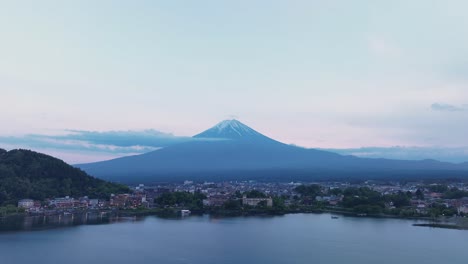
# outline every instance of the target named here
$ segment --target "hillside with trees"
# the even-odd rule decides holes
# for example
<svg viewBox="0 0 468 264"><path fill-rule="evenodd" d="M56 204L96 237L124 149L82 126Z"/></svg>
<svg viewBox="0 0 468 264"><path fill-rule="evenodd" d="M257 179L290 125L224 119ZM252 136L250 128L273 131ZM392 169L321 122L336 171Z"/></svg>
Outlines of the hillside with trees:
<svg viewBox="0 0 468 264"><path fill-rule="evenodd" d="M47 198L69 196L73 197L88 196L91 198L107 198L112 193L121 193L128 192L128 188L122 185L108 182L90 176L79 169L71 166L56 158L43 154L27 150L16 150L6 151L0 148L0 206L10 204L15 205L18 200L26 198L37 200L43 200Z"/></svg>

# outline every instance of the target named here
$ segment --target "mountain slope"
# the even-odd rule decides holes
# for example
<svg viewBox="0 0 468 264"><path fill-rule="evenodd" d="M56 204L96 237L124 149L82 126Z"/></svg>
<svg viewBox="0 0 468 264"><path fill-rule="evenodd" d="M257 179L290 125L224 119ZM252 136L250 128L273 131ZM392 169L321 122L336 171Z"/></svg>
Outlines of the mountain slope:
<svg viewBox="0 0 468 264"><path fill-rule="evenodd" d="M83 196L87 195L91 197L106 198L112 193L118 193L128 191L127 187L107 182L90 176L78 169L73 167L58 159L39 153L27 150L13 150L8 152L0 149L0 205L5 204L16 204L19 199L29 198L39 200L56 197L69 196Z"/></svg>
<svg viewBox="0 0 468 264"><path fill-rule="evenodd" d="M274 141L251 128L240 122L234 119L232 120L225 120L219 123L213 127L201 133L194 136L193 138L202 139L223 139L230 140L267 141Z"/></svg>
<svg viewBox="0 0 468 264"><path fill-rule="evenodd" d="M136 178L141 179L156 180L162 176L173 175L181 176L200 175L221 175L235 171L242 173L264 171L280 171L291 174L295 171L308 172L314 172L318 171L343 175L358 172L374 173L394 171L424 171L433 170L446 172L451 171L461 171L467 168L464 166L428 160L420 161L407 161L380 159L367 159L341 155L325 151L302 148L281 143L265 136L236 120L227 120L195 136L193 141L170 146L165 148L141 155L121 158L109 161L79 165L78 166L92 175L107 179L129 181Z"/></svg>

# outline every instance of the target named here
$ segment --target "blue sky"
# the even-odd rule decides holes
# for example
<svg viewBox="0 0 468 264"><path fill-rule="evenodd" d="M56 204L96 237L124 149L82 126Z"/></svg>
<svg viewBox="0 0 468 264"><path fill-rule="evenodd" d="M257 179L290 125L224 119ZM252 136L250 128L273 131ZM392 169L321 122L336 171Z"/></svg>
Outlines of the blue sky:
<svg viewBox="0 0 468 264"><path fill-rule="evenodd" d="M74 162L105 159L138 151L141 141L135 139L134 146L120 146L115 142L99 143L68 138L65 146L59 148L50 142L50 136L69 135L71 131L110 133L110 131L126 131L133 134L151 130L184 137L191 136L232 115L263 133L284 142L308 147L329 148L391 147L396 146L447 149L465 148L468 144L468 20L468 2L459 0L437 1L313 1L86 1L57 0L29 1L2 1L0 8L0 145L4 148L27 147L44 151ZM49 138L44 146L37 146L37 136ZM86 149L77 151L77 145Z"/></svg>

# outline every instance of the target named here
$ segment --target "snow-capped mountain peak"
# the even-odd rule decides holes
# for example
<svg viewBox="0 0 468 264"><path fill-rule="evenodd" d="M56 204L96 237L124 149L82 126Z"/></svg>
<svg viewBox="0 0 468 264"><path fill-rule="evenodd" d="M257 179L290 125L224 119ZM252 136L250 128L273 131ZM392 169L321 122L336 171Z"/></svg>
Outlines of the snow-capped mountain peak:
<svg viewBox="0 0 468 264"><path fill-rule="evenodd" d="M215 138L222 139L220 138L229 139L251 139L266 138L266 137L246 125L235 119L225 120L219 123L213 127L193 137L198 138Z"/></svg>

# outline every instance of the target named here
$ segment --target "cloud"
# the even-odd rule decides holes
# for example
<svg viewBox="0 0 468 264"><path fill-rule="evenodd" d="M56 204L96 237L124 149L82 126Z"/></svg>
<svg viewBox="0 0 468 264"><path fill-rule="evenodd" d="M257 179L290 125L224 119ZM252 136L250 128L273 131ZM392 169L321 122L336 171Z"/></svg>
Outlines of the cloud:
<svg viewBox="0 0 468 264"><path fill-rule="evenodd" d="M449 104L441 103L434 103L431 105L431 109L435 111L444 111L453 112L462 111L466 110L466 105L461 106L461 107Z"/></svg>
<svg viewBox="0 0 468 264"><path fill-rule="evenodd" d="M368 158L383 158L405 160L416 160L433 159L441 161L457 163L466 162L468 161L468 147L447 148L441 147L370 147L365 147L361 148L339 149L325 149L343 155L350 155Z"/></svg>
<svg viewBox="0 0 468 264"><path fill-rule="evenodd" d="M75 130L69 130L70 134L62 136L42 136L40 137L62 140L72 140L83 141L95 144L112 145L122 147L140 146L153 147L163 147L177 143L185 142L192 139L189 137L179 137L172 134L162 132L155 130L131 131L108 131L102 132Z"/></svg>
<svg viewBox="0 0 468 264"><path fill-rule="evenodd" d="M66 161L73 163L86 161L86 162L131 155L146 153L152 151L174 144L186 142L194 139L187 137L180 137L154 130L132 131L107 131L103 132L74 130L69 130L63 135L49 135L33 134L21 136L0 136L0 147L9 149L18 148L32 149L60 157L70 157ZM71 153L79 153L72 156Z"/></svg>
<svg viewBox="0 0 468 264"><path fill-rule="evenodd" d="M152 151L158 148L158 147L136 145L130 146L120 146L108 144L96 144L85 141L66 139L61 137L55 138L51 136L33 135L25 135L27 136L13 137L0 137L0 144L10 146L10 148L29 148L33 149L42 148L54 149L58 150L81 151L85 150L90 151L116 153L136 153Z"/></svg>

